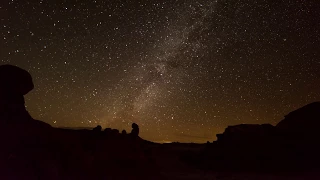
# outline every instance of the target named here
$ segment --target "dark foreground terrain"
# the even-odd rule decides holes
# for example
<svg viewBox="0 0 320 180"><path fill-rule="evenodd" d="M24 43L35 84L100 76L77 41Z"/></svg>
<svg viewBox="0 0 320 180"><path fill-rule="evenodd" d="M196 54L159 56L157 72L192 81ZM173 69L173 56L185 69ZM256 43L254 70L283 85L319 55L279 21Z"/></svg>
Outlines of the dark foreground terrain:
<svg viewBox="0 0 320 180"><path fill-rule="evenodd" d="M132 123L132 131L128 134L124 131L120 133L116 129L107 128L103 130L101 126L88 130L78 130L54 128L44 122L33 119L27 111L25 107L24 95L34 88L31 76L27 71L12 65L1 65L0 71L0 179L8 180L37 179L67 179L196 179L320 179L319 167L320 155L320 134L319 130L320 124L320 102L315 102L289 113L280 123L275 126L268 124L257 125L253 124L243 124L227 127L224 133L217 135L217 141L204 144L183 144L179 143L165 144L159 144L146 141L139 137L139 125Z"/></svg>
<svg viewBox="0 0 320 180"><path fill-rule="evenodd" d="M0 179L227 179L320 179L319 166L318 141L314 141L313 137L296 137L297 133L287 134L270 125L241 125L228 127L224 133L218 136L217 142L202 144L186 144L182 143L160 144L149 142L131 134L120 133L116 130L107 129L103 131L98 128L91 130L77 130L53 128L39 121L34 120L30 122L21 122L17 124L11 124L1 128Z"/></svg>

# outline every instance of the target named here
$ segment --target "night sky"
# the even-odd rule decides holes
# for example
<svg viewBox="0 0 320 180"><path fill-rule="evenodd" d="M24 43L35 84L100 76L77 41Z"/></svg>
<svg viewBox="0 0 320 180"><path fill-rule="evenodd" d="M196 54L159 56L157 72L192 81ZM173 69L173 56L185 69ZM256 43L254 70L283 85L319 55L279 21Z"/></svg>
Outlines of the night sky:
<svg viewBox="0 0 320 180"><path fill-rule="evenodd" d="M98 125L130 131L132 122L136 122L140 127L140 136L145 139L160 142L203 142L215 140L215 134L223 132L227 126L244 123L270 123L274 125L283 119L284 115L306 104L320 100L320 13L318 0L242 0L238 1L234 0L152 0L140 1L120 0L96 1L91 0L61 1L30 1L14 0L0 2L0 30L1 34L0 45L1 64L12 64L28 70L32 75L36 88L26 96L26 107L33 117L57 127L94 127Z"/></svg>

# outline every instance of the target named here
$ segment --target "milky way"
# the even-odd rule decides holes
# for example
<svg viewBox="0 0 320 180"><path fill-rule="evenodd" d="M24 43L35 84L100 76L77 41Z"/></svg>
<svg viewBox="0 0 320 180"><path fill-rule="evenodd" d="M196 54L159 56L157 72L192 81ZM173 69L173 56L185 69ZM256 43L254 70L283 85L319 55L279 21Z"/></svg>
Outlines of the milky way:
<svg viewBox="0 0 320 180"><path fill-rule="evenodd" d="M203 21L206 16L213 12L214 3L210 3L205 7L197 2L194 4L180 4L175 13L177 18L167 26L161 36L153 46L152 48L148 49L145 56L138 59L136 64L123 70L127 75L118 86L121 87L131 87L119 92L114 90L116 99L114 103L116 106L107 119L111 117L116 117L119 113L123 112L130 115L133 120L137 122L143 118L142 125L161 121L154 112L165 114L166 110L164 112L158 111L165 106L181 91L185 90L180 86L190 82L188 68L191 68L191 71L195 71L194 67L187 66L194 61L193 56L199 57L199 52L203 45L200 41L188 42L189 37L195 28L203 28ZM190 22L191 17L198 16L195 22ZM172 113L167 115L174 119L174 114ZM178 12L187 12L190 14L181 14ZM124 119L128 119L128 117L121 117ZM200 6L196 10L195 6Z"/></svg>
<svg viewBox="0 0 320 180"><path fill-rule="evenodd" d="M142 138L154 141L205 142L215 140L215 134L222 132L228 125L244 123L267 123L276 124L289 112L306 104L320 99L319 78L320 65L319 50L319 19L318 4L316 0L306 1L292 0L275 2L270 0L260 1L249 0L233 1L223 0L211 1L207 0L187 1L83 1L38 1L32 2L10 1L0 4L1 22L1 64L13 64L26 69L32 74L36 88L26 96L26 105L32 116L57 127L93 127L99 124L105 127L130 130L131 122L139 123Z"/></svg>

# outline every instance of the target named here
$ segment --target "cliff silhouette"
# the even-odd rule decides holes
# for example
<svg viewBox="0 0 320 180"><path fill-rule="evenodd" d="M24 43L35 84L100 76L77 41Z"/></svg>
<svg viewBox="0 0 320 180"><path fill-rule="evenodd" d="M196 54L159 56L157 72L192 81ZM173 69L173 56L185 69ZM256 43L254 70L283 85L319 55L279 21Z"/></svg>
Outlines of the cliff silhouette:
<svg viewBox="0 0 320 180"><path fill-rule="evenodd" d="M274 172L285 171L289 172L294 171L306 171L312 169L319 169L320 151L320 133L318 130L320 119L320 102L314 102L291 112L281 121L275 126L268 124L241 124L232 126L228 126L222 134L217 134L217 141L207 144L206 149L200 153L186 156L182 158L186 161L195 165L199 168L212 169L219 169L241 171L247 170L252 171L263 171ZM189 159L190 156L193 156L193 159Z"/></svg>

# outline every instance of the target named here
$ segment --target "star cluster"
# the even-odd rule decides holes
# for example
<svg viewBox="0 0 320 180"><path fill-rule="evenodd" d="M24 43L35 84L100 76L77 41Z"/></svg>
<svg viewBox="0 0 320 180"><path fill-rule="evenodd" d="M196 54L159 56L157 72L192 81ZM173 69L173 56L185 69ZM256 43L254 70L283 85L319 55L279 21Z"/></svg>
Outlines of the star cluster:
<svg viewBox="0 0 320 180"><path fill-rule="evenodd" d="M161 0L127 1L87 1L83 0L67 1L18 1L12 0L0 4L1 25L0 64L13 64L28 70L33 76L35 87L26 97L26 106L33 117L58 127L93 127L99 124L105 127L130 130L132 121L139 124L142 138L160 142L174 141L187 142L203 142L215 140L215 134L222 132L229 125L244 123L268 123L275 124L281 120L284 115L301 106L320 99L320 37L319 4L316 0L304 1L295 0L277 1L266 0L262 1L246 0L235 1L223 0L199 0L191 1L183 0L165 1Z"/></svg>

